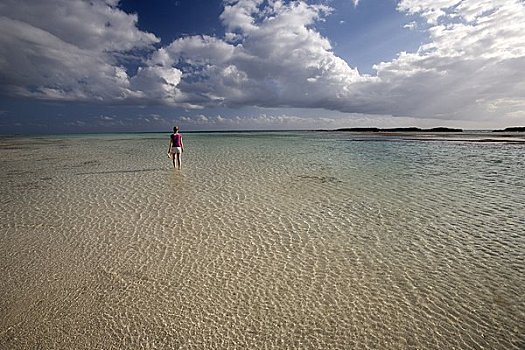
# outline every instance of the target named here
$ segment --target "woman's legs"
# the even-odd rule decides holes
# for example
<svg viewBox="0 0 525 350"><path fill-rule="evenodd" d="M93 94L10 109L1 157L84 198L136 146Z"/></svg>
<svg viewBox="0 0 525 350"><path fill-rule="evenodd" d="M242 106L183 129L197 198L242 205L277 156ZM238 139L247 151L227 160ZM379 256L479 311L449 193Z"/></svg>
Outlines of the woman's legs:
<svg viewBox="0 0 525 350"><path fill-rule="evenodd" d="M177 164L180 171L181 168L181 153L177 153L176 156L177 160Z"/></svg>

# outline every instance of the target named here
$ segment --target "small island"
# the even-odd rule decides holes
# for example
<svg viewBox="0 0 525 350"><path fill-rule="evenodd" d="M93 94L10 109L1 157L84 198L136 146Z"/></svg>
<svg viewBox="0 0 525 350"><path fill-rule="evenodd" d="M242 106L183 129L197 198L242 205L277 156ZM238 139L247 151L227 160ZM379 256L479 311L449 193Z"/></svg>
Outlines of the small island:
<svg viewBox="0 0 525 350"><path fill-rule="evenodd" d="M525 127L508 127L502 130L493 130L493 132L525 132Z"/></svg>
<svg viewBox="0 0 525 350"><path fill-rule="evenodd" d="M336 131L360 132L433 132L431 133L440 132L448 132L446 133L455 132L463 132L463 130L461 129L443 127L439 127L427 129L424 129L416 127L411 127L389 128L363 127L364 128L357 127L355 128L344 128L336 129Z"/></svg>

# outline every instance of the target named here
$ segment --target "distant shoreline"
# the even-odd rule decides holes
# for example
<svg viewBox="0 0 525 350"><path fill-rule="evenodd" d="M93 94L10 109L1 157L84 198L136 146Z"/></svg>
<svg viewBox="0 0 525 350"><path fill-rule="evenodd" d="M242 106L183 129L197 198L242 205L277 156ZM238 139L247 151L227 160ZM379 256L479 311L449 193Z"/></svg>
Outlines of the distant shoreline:
<svg viewBox="0 0 525 350"><path fill-rule="evenodd" d="M366 127L354 127L350 128L339 128L332 131L351 132L421 132L444 133L461 133L465 130L457 128L439 127L434 128L424 129L416 127L410 127L388 128ZM525 132L525 127L509 127L499 130L492 130L492 132Z"/></svg>
<svg viewBox="0 0 525 350"><path fill-rule="evenodd" d="M252 133L285 132L347 132L370 133L445 133L453 133L457 134L473 132L486 132L525 133L525 126L521 127L507 127L504 129L496 129L492 130L488 129L466 129L442 127L429 128L409 127L386 128L370 127L356 127L332 129L283 129L279 130L271 129L252 130L248 129L234 130L185 130L184 133L195 134L217 133L215 134L227 133L231 134L236 133ZM108 131L70 132L63 132L49 133L45 132L39 133L12 133L0 134L1 138L22 137L45 137L52 136L61 137L65 135L77 136L90 135L109 135L113 134L117 135L122 134L170 134L169 130L163 131Z"/></svg>

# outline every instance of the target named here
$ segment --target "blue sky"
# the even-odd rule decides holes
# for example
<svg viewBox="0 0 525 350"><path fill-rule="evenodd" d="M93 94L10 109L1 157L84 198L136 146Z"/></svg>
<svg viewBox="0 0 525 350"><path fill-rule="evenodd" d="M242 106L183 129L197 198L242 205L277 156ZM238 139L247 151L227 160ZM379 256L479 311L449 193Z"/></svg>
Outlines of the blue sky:
<svg viewBox="0 0 525 350"><path fill-rule="evenodd" d="M28 0L4 0L0 5L0 133L132 131L164 131L177 124L184 130L275 129L323 129L357 126L444 126L488 129L525 124L525 3L521 0L398 0L311 0L307 1L251 0L145 0L50 0L43 2Z"/></svg>

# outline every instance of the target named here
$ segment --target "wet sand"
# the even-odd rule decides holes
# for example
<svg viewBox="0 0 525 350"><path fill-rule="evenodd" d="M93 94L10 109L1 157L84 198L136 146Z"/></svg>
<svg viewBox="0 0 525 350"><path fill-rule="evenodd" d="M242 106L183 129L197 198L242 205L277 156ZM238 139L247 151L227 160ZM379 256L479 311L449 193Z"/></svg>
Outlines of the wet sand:
<svg viewBox="0 0 525 350"><path fill-rule="evenodd" d="M394 349L522 349L525 315L523 255L525 244L524 230L525 190L522 172L524 159L522 146L505 145L394 141L355 142L337 134L301 133L239 134L186 134L183 172L174 171L165 156L165 135L99 135L68 137L45 137L31 141L19 138L1 139L0 332L0 349L347 349L351 348ZM275 152L266 152L270 143Z"/></svg>

